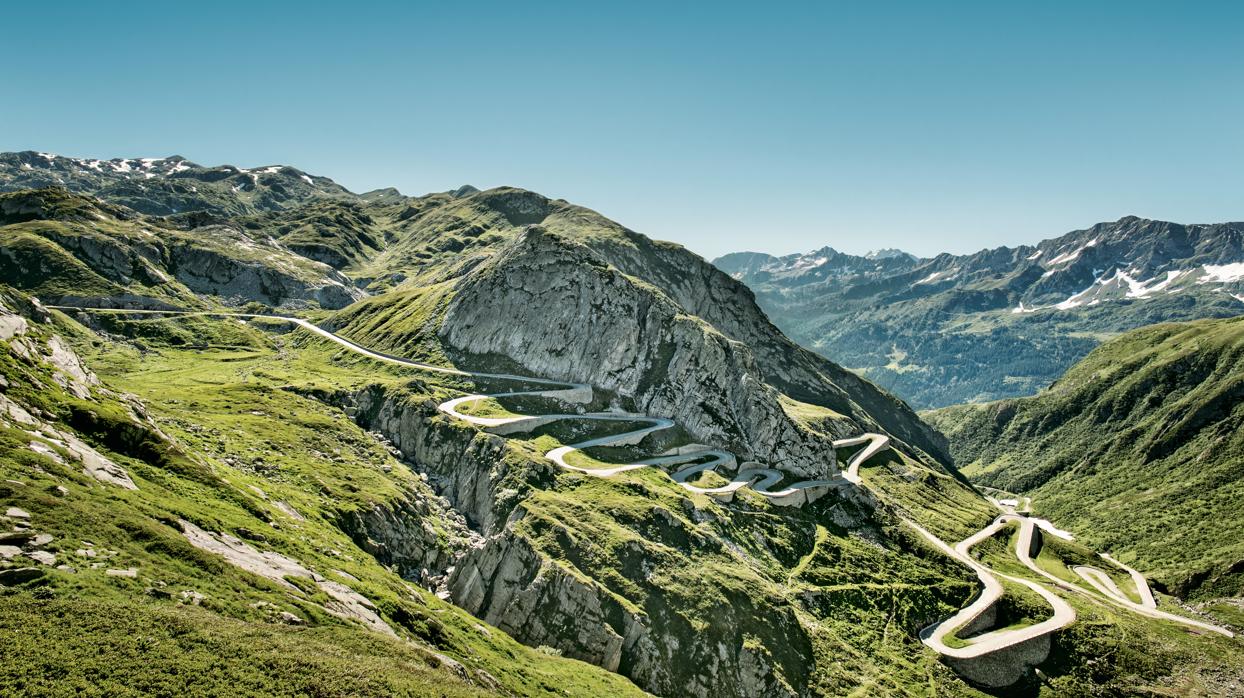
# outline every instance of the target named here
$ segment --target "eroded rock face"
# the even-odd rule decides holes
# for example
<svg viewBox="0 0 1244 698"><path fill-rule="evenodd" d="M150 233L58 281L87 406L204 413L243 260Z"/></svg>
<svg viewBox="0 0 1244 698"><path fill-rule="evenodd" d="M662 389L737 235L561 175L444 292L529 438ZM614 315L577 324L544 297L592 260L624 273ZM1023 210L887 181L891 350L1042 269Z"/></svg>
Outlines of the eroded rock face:
<svg viewBox="0 0 1244 698"><path fill-rule="evenodd" d="M595 664L611 671L619 671L624 641L629 638L631 646L640 642L650 654L653 649L647 628L640 626L634 615L627 612L609 595L600 593L589 583L576 578L536 552L524 538L504 532L490 538L483 547L463 560L449 580L451 598L469 612L531 645L557 647L565 655ZM517 517L523 514L522 508L514 510Z"/></svg>
<svg viewBox="0 0 1244 698"><path fill-rule="evenodd" d="M792 696L800 694L790 683L802 684L811 668L812 658L806 632L785 609L762 621L774 625L784 646L776 653L758 645L754 647L741 639L747 628L755 629L759 623L748 601L729 594L720 595L720 618L708 628L693 627L677 609L680 604L653 590L643 608L626 603L593 580L577 575L534 548L517 526L526 513L520 504L504 529L465 556L450 578L448 585L455 603L531 646L553 646L566 655L621 673L654 694L674 696ZM720 590L707 588L694 590L694 594L719 595ZM634 549L635 560L643 560L644 552Z"/></svg>
<svg viewBox="0 0 1244 698"><path fill-rule="evenodd" d="M431 588L443 586L445 571L452 568L456 560L472 542L472 537L462 517L443 503L416 492L408 492L404 498L387 504L375 503L370 507L349 511L342 515L339 525L357 544L384 565L391 566L403 577Z"/></svg>
<svg viewBox="0 0 1244 698"><path fill-rule="evenodd" d="M456 557L447 571L446 586L450 600L530 646L547 645L575 658L624 674L646 689L660 695L719 696L797 696L813 664L810 641L790 608L767 609L762 624L747 593L721 596L720 619L709 632L693 627L678 610L682 601L666 598L662 589L650 588L644 608L639 608L538 550L524 531L526 511L522 503L533 487L552 487L557 472L552 464L513 457L503 438L484 433L441 416L432 401L387 394L375 387L354 394L331 396L328 400L350 408L361 426L381 433L423 474L452 507L467 518L480 536ZM658 508L652 514L673 537L716 549L730 544L685 528L673 514ZM401 529L420 526L416 520L403 517L370 530L377 543L402 538ZM748 627L761 627L774 632L765 647L782 646L775 652L749 646L742 638ZM626 553L638 569L652 564L641 545ZM395 555L390 564L409 566ZM716 594L716 590L704 589L693 593ZM376 531L400 531L395 537Z"/></svg>
<svg viewBox="0 0 1244 698"><path fill-rule="evenodd" d="M449 344L471 354L499 354L511 357L534 375L588 382L634 400L637 411L673 418L699 440L725 447L745 457L802 477L828 476L836 470L833 448L827 441L801 430L783 411L776 391L766 383L748 346L733 341L699 318L689 315L660 290L610 267L585 248L534 227L488 264L463 279L442 323L441 335Z"/></svg>
<svg viewBox="0 0 1244 698"><path fill-rule="evenodd" d="M908 405L839 365L794 343L772 324L756 302L752 290L680 245L655 241L619 226L619 235L598 237L587 243L603 259L627 275L637 276L656 286L687 313L703 319L727 337L748 347L764 380L788 396L801 401L827 407L851 418L862 431L885 431L901 444L919 449L944 463L950 463L946 438L923 423Z"/></svg>
<svg viewBox="0 0 1244 698"><path fill-rule="evenodd" d="M29 449L62 464L65 460L56 449L61 450L80 463L84 472L100 481L127 489L137 488L125 469L100 453L69 430L62 429L43 417L42 411L30 409L7 396L7 382L0 389L0 426L13 426L37 437L26 444ZM91 399L93 389L98 389L99 380L85 365L77 354L57 335L33 336L29 318L11 309L0 298L0 337L8 342L8 351L30 363L47 367L54 381L61 389L79 399ZM25 312L35 318L46 312L36 301ZM131 418L138 422L148 418L139 412L131 411Z"/></svg>
<svg viewBox="0 0 1244 698"><path fill-rule="evenodd" d="M514 482L505 456L507 451L505 440L450 421L438 412L434 402L392 398L378 388L371 388L343 399L355 408L357 421L366 428L383 434L404 457L428 477L429 482L476 531L488 536L502 525L522 496L518 487L525 487L525 482L550 483L554 476L553 465L526 466L519 482Z"/></svg>
<svg viewBox="0 0 1244 698"><path fill-rule="evenodd" d="M36 235L58 245L96 274L122 287L131 301L141 301L149 294L192 302L189 292L214 296L231 303L257 301L274 306L303 306L315 301L323 308L338 309L366 296L349 279L327 264L302 257L269 236L253 235L234 225L210 224L187 231L170 228L167 222L143 219L131 211L57 190L39 190L0 196L0 223L17 223L19 231ZM39 267L41 260L20 249L6 247L0 250L0 261L10 271L45 277L58 271ZM46 300L64 304L107 305L97 296L71 294ZM137 306L155 308L164 302L148 298ZM107 301L114 303L125 301L113 292ZM40 225L39 220L54 221L54 225Z"/></svg>
<svg viewBox="0 0 1244 698"><path fill-rule="evenodd" d="M287 577L298 577L312 580L330 599L322 605L328 613L346 619L357 621L374 631L393 636L397 635L378 613L371 601L344 584L326 579L294 559L272 551L259 551L247 543L231 535L206 531L190 522L182 519L179 523L186 539L196 548L219 555L232 564L251 573L264 577L296 593L300 591Z"/></svg>
<svg viewBox="0 0 1244 698"><path fill-rule="evenodd" d="M276 249L271 250L265 258L249 261L224 255L209 249L182 244L170 247L170 269L177 279L193 291L241 301L255 300L276 306L296 304L300 301L314 300L323 308L335 309L343 307L363 297L363 293L352 286L347 278L323 264L321 274L314 277L288 267L294 262L292 253Z"/></svg>

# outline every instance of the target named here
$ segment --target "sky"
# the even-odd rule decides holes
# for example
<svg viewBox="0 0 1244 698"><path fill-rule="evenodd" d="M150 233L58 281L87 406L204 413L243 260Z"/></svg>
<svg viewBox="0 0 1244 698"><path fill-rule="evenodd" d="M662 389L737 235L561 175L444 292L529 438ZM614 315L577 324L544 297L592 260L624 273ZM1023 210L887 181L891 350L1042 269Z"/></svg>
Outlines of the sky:
<svg viewBox="0 0 1244 698"><path fill-rule="evenodd" d="M6 8L5 69L0 72L0 151L35 150L92 158L183 156L204 165L290 164L360 191L392 186L410 195L472 186L519 186L584 205L652 237L679 242L708 258L743 249L783 254L829 246L851 253L892 246L923 255L1033 242L1128 214L1191 223L1244 219L1244 2L1009 2L621 3L487 2L305 2L18 3Z"/></svg>

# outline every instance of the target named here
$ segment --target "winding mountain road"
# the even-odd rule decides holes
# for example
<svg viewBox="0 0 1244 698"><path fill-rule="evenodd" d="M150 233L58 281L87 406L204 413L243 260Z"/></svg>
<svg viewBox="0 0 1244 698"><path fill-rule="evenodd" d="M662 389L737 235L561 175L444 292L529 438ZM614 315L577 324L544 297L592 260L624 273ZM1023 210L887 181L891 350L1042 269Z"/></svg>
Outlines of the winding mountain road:
<svg viewBox="0 0 1244 698"><path fill-rule="evenodd" d="M858 468L861 462L889 446L889 436L870 434L832 442L836 449L868 443L867 447L854 457L846 470L831 478L806 480L792 483L780 489L772 489L787 476L779 470L760 467L744 467L738 470L727 484L715 487L701 487L688 482L702 473L719 469L732 470L740 466L735 456L726 451L693 445L679 448L657 457L610 467L584 467L567 462L567 456L587 448L638 444L650 434L674 427L674 420L626 412L565 413L529 416L485 417L462 412L458 407L471 402L507 397L528 396L553 397L567 401L569 390L581 390L587 386L574 385L566 390L521 391L496 394L472 394L450 400L438 405L442 412L498 434L510 434L530 430L553 421L574 420L646 423L644 427L555 448L546 453L545 457L564 469L598 477L609 477L640 468L687 465L671 474L672 479L687 491L726 499L745 486L781 505L796 505L810 501L809 497L832 488L858 482ZM588 386L587 392L576 394L579 402L591 401L591 392Z"/></svg>
<svg viewBox="0 0 1244 698"><path fill-rule="evenodd" d="M1020 538L1017 547L1017 556L1031 571L1048 580L1062 590L1077 593L1096 600L1104 596L1110 602L1147 617L1173 622L1230 637L1235 637L1233 632L1219 626L1157 609L1157 604L1145 577L1136 570L1123 564L1104 552L1100 557L1128 574L1136 588L1141 602L1137 602L1128 597L1107 573L1097 568L1085 565L1073 566L1071 570L1091 586L1100 596L1057 576L1036 564L1029 556L1036 523L1032 518L1008 512L1009 507L999 505L1005 512L998 520L1005 519L1019 521L1021 525Z"/></svg>
<svg viewBox="0 0 1244 698"><path fill-rule="evenodd" d="M611 477L637 469L681 466L670 477L689 492L727 499L746 486L778 505L799 505L832 488L850 485L866 488L859 474L860 465L891 446L888 435L869 433L832 442L836 449L863 445L844 469L830 478L799 481L773 490L787 475L780 471L748 463L739 464L733 453L694 444L674 449L657 457L626 464L591 468L566 462L568 455L591 447L636 445L652 433L672 428L676 424L671 419L624 412L559 413L535 415L478 416L459 409L470 403L506 397L542 397L570 404L590 404L594 394L591 385L509 374L467 371L424 363L373 351L298 317L215 311L166 311L50 306L62 310L179 316L219 316L286 321L370 359L450 375L520 382L541 388L490 394L469 394L439 403L440 412L499 435L529 432L539 426L562 420L578 420L643 424L638 428L551 449L543 456L565 470L597 477ZM921 631L921 642L943 655L961 659L981 657L1050 634L1076 621L1075 611L1065 600L1034 581L994 571L971 556L971 549L1013 521L1020 524L1015 556L1030 571L1062 590L1099 598L1091 592L1066 581L1041 568L1030 558L1035 526L1033 520L991 496L989 500L1004 512L989 525L953 547L908 518L902 520L945 554L972 569L983 587L969 606ZM1033 625L995 630L947 644L946 640L978 618L1000 599L1006 590L1001 580L1026 587L1046 601L1053 611L1050 617ZM1107 574L1093 567L1077 566L1073 571L1107 600L1142 614L1233 636L1229 630L1158 610L1143 575L1103 554L1103 558L1127 572L1136 585L1141 602L1130 599ZM702 487L690 483L698 474L719 469L736 471L726 485ZM1030 510L1032 500L1022 497L1023 510Z"/></svg>
<svg viewBox="0 0 1244 698"><path fill-rule="evenodd" d="M173 316L211 316L284 321L306 330L367 358L449 375L511 381L549 387L536 390L483 394L470 394L446 401L437 406L441 412L494 433L507 434L526 432L548 423L565 420L648 423L641 428L552 449L544 456L563 469L598 477L607 477L642 468L692 464L673 473L672 479L690 492L726 498L746 486L780 505L801 505L815 495L847 483L859 484L858 471L860 463L889 446L889 436L869 434L833 442L836 448L869 443L867 447L853 458L847 470L828 478L795 482L777 490L771 489L785 478L786 474L775 469L752 467L740 469L727 485L707 489L687 482L700 473L718 468L731 469L738 465L734 455L722 450L683 447L672 453L634 463L601 468L582 467L567 463L566 456L586 448L637 444L651 433L671 428L675 425L674 420L624 412L571 413L493 417L466 414L458 408L467 403L498 398L530 396L552 398L569 403L589 403L593 396L591 385L511 374L468 371L429 364L371 350L303 319L290 316L222 311L184 311L48 306L58 310Z"/></svg>
<svg viewBox="0 0 1244 698"><path fill-rule="evenodd" d="M1039 584L1026 579L995 572L970 556L971 548L996 534L1009 522L1020 517L1005 515L997 518L993 523L952 547L913 522L906 522L947 555L965 564L975 572L983 587L973 602L949 618L929 626L921 632L921 641L941 654L960 659L980 657L1053 632L1071 624L1077 618L1074 609L1065 601ZM1052 617L1033 625L997 630L960 640L962 646L946 644L944 640L970 624L991 607L1003 596L1005 589L1001 579L1027 587L1043 598L1053 609ZM1037 569L1027 553L1031 544L1031 527L1022 528L1016 552L1019 559L1031 568Z"/></svg>

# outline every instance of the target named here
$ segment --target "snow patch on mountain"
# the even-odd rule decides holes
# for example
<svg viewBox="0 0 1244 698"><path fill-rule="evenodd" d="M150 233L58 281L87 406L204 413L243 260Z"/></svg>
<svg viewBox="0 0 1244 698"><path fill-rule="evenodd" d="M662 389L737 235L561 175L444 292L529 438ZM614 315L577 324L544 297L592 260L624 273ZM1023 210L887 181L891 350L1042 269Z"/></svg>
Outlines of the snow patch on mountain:
<svg viewBox="0 0 1244 698"><path fill-rule="evenodd" d="M1125 270L1116 268L1109 276L1101 275L1102 270L1093 270L1096 278L1090 286L1070 296L1059 303L1047 306L1030 306L1021 302L1011 310L1011 314L1024 314L1046 309L1069 310L1080 307L1088 307L1112 300L1127 299L1147 299L1159 293L1174 294L1182 291L1198 269L1168 270L1146 280L1137 279L1138 272L1134 269ZM1205 265L1201 268L1204 273L1196 280L1196 284L1219 283L1231 283L1244 279L1244 263L1233 263L1222 265ZM1042 276L1048 276L1056 272L1052 270ZM1232 295L1238 299L1244 300L1239 296ZM918 283L929 282L925 279Z"/></svg>
<svg viewBox="0 0 1244 698"><path fill-rule="evenodd" d="M1244 279L1244 262L1239 262L1221 265L1203 265L1205 273L1198 281L1198 283L1207 283L1211 282L1226 283L1237 281Z"/></svg>
<svg viewBox="0 0 1244 698"><path fill-rule="evenodd" d="M863 255L864 259L873 260L899 258L905 258L916 259L913 255L897 248L884 248L876 250L870 251Z"/></svg>
<svg viewBox="0 0 1244 698"><path fill-rule="evenodd" d="M1156 276L1151 279L1143 281L1135 279L1131 274L1131 270L1126 272L1116 269L1114 275L1101 281L1102 286L1119 280L1128 286L1125 298L1146 298L1152 294L1166 289L1180 277L1190 272L1186 270L1177 270L1167 271L1164 278Z"/></svg>
<svg viewBox="0 0 1244 698"><path fill-rule="evenodd" d="M1089 242L1069 253L1061 254L1048 262L1051 265L1058 265L1073 261L1079 257L1086 249L1094 247L1098 244L1099 238L1095 238Z"/></svg>
<svg viewBox="0 0 1244 698"><path fill-rule="evenodd" d="M1083 298L1092 291L1098 282L1094 282L1094 285L1084 290L1053 306L1057 309L1062 310L1066 310L1074 308L1084 304Z"/></svg>
<svg viewBox="0 0 1244 698"><path fill-rule="evenodd" d="M929 283L949 281L957 278L960 269L956 268L954 269L934 272L914 283L914 285L931 284Z"/></svg>

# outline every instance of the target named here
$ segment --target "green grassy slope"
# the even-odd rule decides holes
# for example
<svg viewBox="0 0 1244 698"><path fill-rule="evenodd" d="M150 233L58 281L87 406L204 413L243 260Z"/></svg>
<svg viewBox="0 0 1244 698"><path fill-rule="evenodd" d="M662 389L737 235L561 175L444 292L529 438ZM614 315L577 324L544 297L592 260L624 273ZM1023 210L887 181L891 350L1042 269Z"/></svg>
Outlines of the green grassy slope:
<svg viewBox="0 0 1244 698"><path fill-rule="evenodd" d="M6 660L0 668L0 694L31 696L118 696L184 695L207 696L322 696L375 695L415 697L492 695L490 691L457 679L416 647L376 635L338 627L291 628L283 625L237 621L199 608L144 600L121 602L68 599L36 599L31 593L0 597L0 636L6 644Z"/></svg>
<svg viewBox="0 0 1244 698"><path fill-rule="evenodd" d="M248 229L266 233L279 240L291 250L299 254L340 269L356 264L373 256L386 245L384 236L376 221L357 203L342 201L323 201L287 211L275 212L241 220L242 225Z"/></svg>
<svg viewBox="0 0 1244 698"><path fill-rule="evenodd" d="M142 336L141 345L107 341L53 315L47 325L33 314L26 331L0 343L0 366L5 404L17 404L45 426L29 426L13 412L0 417L0 500L9 511L4 528L20 529L4 540L22 548L0 563L0 570L34 569L0 583L0 635L8 649L0 690L28 695L60 694L71 685L93 695L198 694L348 695L639 694L630 682L591 666L523 646L406 579L374 557L366 521L370 511L388 510L407 517L432 557L461 544L462 528L439 507L427 484L339 411L305 395L312 392L349 389L363 382L407 383L408 373L370 365L364 375L332 348L296 335L275 337L228 319L200 336L220 347L178 349L161 340L185 334L159 318L111 327ZM319 576L273 579L250 572L188 542L185 521L265 554L285 556ZM54 334L68 339L103 379L82 398L59 388L64 374L40 357L51 350ZM101 482L89 476L49 429L75 435L128 473L136 490ZM338 614L322 583L341 584L362 595L391 634L378 633ZM111 390L114 385L141 396L142 404ZM3 302L10 308L24 303L10 292ZM207 321L197 317L190 326L202 330Z"/></svg>
<svg viewBox="0 0 1244 698"><path fill-rule="evenodd" d="M979 483L1034 496L1036 513L1048 516L1098 549L1113 551L1177 594L1234 595L1244 592L1244 528L1238 514L1244 483L1244 318L1151 326L1128 333L1099 347L1039 396L976 406L961 406L928 413L926 417L949 436L962 471Z"/></svg>
<svg viewBox="0 0 1244 698"><path fill-rule="evenodd" d="M169 465L106 451L135 477L137 492L111 491L28 453L18 433L0 461L5 476L24 483L6 490L6 500L28 510L37 529L56 536L49 548L76 571L49 569L39 581L8 593L0 607L0 628L43 629L56 638L76 627L79 637L36 661L34 646L19 642L16 655L27 668L39 661L77 683L93 675L120 694L163 685L219 693L228 680L264 693L274 686L332 695L373 691L417 694L444 679L446 695L489 689L479 670L515 694L622 695L631 687L614 675L519 644L385 569L356 544L340 525L352 512L400 501L427 486L340 412L306 396L376 386L414 400L443 399L469 384L368 361L303 333L272 336L233 319L157 318L109 319L108 332L135 338L136 344L115 343L62 325L104 381L139 396L179 454ZM759 652L783 654L790 681L833 693L870 685L882 693L902 694L909 685L936 685L942 695L974 694L916 642L914 634L929 618L949 612L972 592L953 565L938 555L910 555L920 544L901 536L879 545L863 542L827 518L829 508L783 509L747 494L732 508L688 496L663 473L606 480L563 474L522 499L525 516L514 532L553 564L604 590L613 601L687 633L710 633L728 646L747 641ZM400 635L417 645L412 650L323 612L312 587L292 593L187 545L172 521L187 519L206 530L231 533L257 549L276 551L365 593ZM558 441L548 435L510 441L511 463L521 471L547 472L541 454ZM174 646L187 653L185 667L219 656L220 677L171 676ZM467 666L470 682L441 678L431 649ZM74 552L86 540L94 550L115 551L99 569ZM14 670L0 678L39 693L28 672ZM108 620L110 604L137 605L125 622ZM171 629L128 639L142 622L171 624ZM60 410L55 394L29 394L51 415ZM305 641L305 657L294 665L275 658ZM284 610L308 623L293 629L273 621ZM106 568L137 569L136 579L107 576ZM82 662L84 647L109 647L100 658ZM149 650L151 660L139 672L132 654ZM48 489L67 481L70 495L60 499ZM24 378L15 366L6 372L15 388ZM101 394L93 410L103 416L110 399ZM268 678L251 671L254 663L272 667ZM202 593L205 598L191 603L181 592ZM437 533L452 547L454 530ZM200 340L192 349L181 343L189 335ZM229 640L207 639L230 628ZM409 673L414 660L430 669ZM416 525L440 525L436 516Z"/></svg>
<svg viewBox="0 0 1244 698"><path fill-rule="evenodd" d="M175 448L164 460L148 451L108 450L103 435L86 435L132 474L140 489L131 493L95 483L72 468L58 467L14 440L0 458L8 483L4 502L29 510L34 528L56 537L46 548L76 571L47 569L44 578L0 594L0 637L10 637L14 660L0 670L0 685L35 696L55 691L36 677L49 673L72 687L95 681L104 693L124 695L164 690L220 695L229 690L295 695L466 695L495 689L514 694L623 695L634 687L593 667L521 645L384 568L341 529L351 512L408 498L424 489L418 477L340 412L308 396L377 386L413 401L437 400L475 386L359 358L303 333L271 334L250 323L201 317L114 319L108 332L137 338L122 344L59 325L106 382L138 395ZM746 492L731 506L687 494L660 472L644 471L606 480L559 472L550 479L539 455L559 439L555 427L542 436L507 440L515 488L534 481L520 496L523 515L511 532L555 567L601 590L619 609L637 610L666 630L751 648L790 672L785 678L825 695L977 695L915 639L919 628L966 602L972 591L966 572L917 539L891 515L897 509L951 541L965 536L987 522L990 510L961 482L898 453L869 463L861 474L886 504L875 516L831 498L801 509L783 509ZM1141 686L1168 680L1169 666L1183 666L1180 682L1202 682L1206 662L1222 667L1236 660L1229 646L1198 650L1197 639L1089 606L1090 623L1061 639L1053 665L1044 666L1056 687ZM291 591L189 546L172 522L184 518L207 530L229 532L257 549L278 552L368 595L402 640L388 639L324 612L313 586ZM5 365L10 397L28 396L52 416L67 408L54 390L27 393L24 368ZM113 413L114 398L98 392L91 408L103 418ZM1108 666L1086 666L1082 659L1100 650L1119 658ZM291 627L276 621L281 610L299 616L307 624ZM134 567L137 578L107 576L106 570ZM54 652L30 641L34 631L52 640ZM89 543L106 561L76 554ZM441 655L467 667L463 681ZM453 546L452 525L436 534ZM173 344L197 336L199 345ZM68 496L50 491L63 482Z"/></svg>

